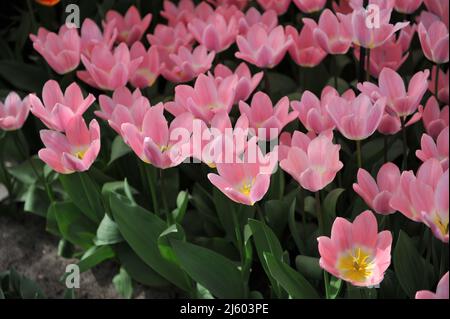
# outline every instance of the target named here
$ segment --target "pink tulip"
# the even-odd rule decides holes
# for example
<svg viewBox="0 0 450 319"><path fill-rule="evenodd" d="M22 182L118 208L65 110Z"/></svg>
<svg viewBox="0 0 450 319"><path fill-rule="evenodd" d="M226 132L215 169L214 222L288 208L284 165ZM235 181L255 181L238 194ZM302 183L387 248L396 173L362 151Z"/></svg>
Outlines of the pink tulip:
<svg viewBox="0 0 450 319"><path fill-rule="evenodd" d="M45 146L46 147L38 152L39 158L57 172L63 174L69 174L78 171L78 172L87 171L93 163L98 155L100 150L100 129L96 120L92 120L89 125L89 129L81 116L74 116L66 123L65 134L50 130L40 130L40 136Z"/></svg>
<svg viewBox="0 0 450 319"><path fill-rule="evenodd" d="M282 169L288 173L304 188L313 192L317 192L325 187L333 181L338 171L342 169L343 163L339 161L339 157L340 145L336 145L331 142L333 137L330 132L324 133L315 138L311 138L296 130L293 135L290 147L286 146L280 146L280 153L285 154L281 157L280 165Z"/></svg>
<svg viewBox="0 0 450 319"><path fill-rule="evenodd" d="M278 15L282 15L287 12L288 9L291 2L291 0L257 0L258 4L265 10L274 10Z"/></svg>
<svg viewBox="0 0 450 319"><path fill-rule="evenodd" d="M19 129L23 126L28 116L30 108L29 103L29 99L28 97L22 100L19 95L15 92L9 92L3 104L0 100L0 129L6 131L11 131Z"/></svg>
<svg viewBox="0 0 450 319"><path fill-rule="evenodd" d="M351 14L346 15L338 14L339 18L343 23L348 32L352 35L353 41L356 45L364 47L369 49L373 49L382 45L393 35L398 31L407 26L408 22L397 23L393 25L389 23L391 15L391 9L384 9L380 11L380 26L367 25L367 21L370 21L370 11L363 8L354 10Z"/></svg>
<svg viewBox="0 0 450 319"><path fill-rule="evenodd" d="M449 50L448 46L449 42L449 35L448 30L445 24L440 21L436 21L427 28L420 22L418 29L418 33L423 52L427 59L437 64L441 64L449 62Z"/></svg>
<svg viewBox="0 0 450 319"><path fill-rule="evenodd" d="M127 11L123 17L119 12L113 10L109 10L106 14L106 20L104 23L105 28L111 25L117 29L117 42L124 42L128 45L131 46L134 42L139 41L149 26L152 18L152 14L147 14L142 20L140 14L135 6L131 6Z"/></svg>
<svg viewBox="0 0 450 319"><path fill-rule="evenodd" d="M117 31L112 25L108 25L103 34L99 27L94 21L87 17L83 22L81 29L81 53L90 58L92 50L95 46L100 44L104 44L110 49L111 49L116 39L117 35Z"/></svg>
<svg viewBox="0 0 450 319"><path fill-rule="evenodd" d="M217 7L224 6L233 6L233 5L242 10L243 9L248 5L249 0L208 0L208 1Z"/></svg>
<svg viewBox="0 0 450 319"><path fill-rule="evenodd" d="M448 105L442 108L442 111L439 107L439 104L434 96L431 96L428 100L424 109L422 113L423 123L426 130L429 135L434 139L438 138L437 137L444 128L449 126L449 109Z"/></svg>
<svg viewBox="0 0 450 319"><path fill-rule="evenodd" d="M294 4L298 7L298 9L304 13L311 13L319 11L323 9L326 3L326 0L293 0Z"/></svg>
<svg viewBox="0 0 450 319"><path fill-rule="evenodd" d="M238 203L251 206L262 199L269 189L270 183L270 177L277 162L275 159L276 155L276 151L269 153L264 156L256 143L256 138L253 138L249 143L250 146L246 149L242 159L238 158L231 162L217 163L217 168L218 174L208 173L208 178L212 184L232 200Z"/></svg>
<svg viewBox="0 0 450 319"><path fill-rule="evenodd" d="M190 156L190 134L192 130L193 116L189 113L185 113L176 117L169 125L163 113L164 109L164 105L160 103L147 110L142 119L142 128L139 127L132 123L126 123L122 124L121 129L124 140L133 150L138 157L143 161L161 169L166 169L172 167L177 166ZM186 133L186 135L180 137L177 133Z"/></svg>
<svg viewBox="0 0 450 319"><path fill-rule="evenodd" d="M245 37L243 36L237 36L237 43L239 50L235 55L238 58L244 60L261 68L272 68L279 64L284 57L288 49L292 43L291 37L285 35L285 32L282 26L278 26L269 32L260 24L254 24L248 31Z"/></svg>
<svg viewBox="0 0 450 319"><path fill-rule="evenodd" d="M130 77L130 83L135 87L139 88L152 87L159 75L162 67L164 69L164 64L161 65L157 48L156 47L152 47L146 51L144 46L141 42L137 41L131 46L130 52L130 56L131 60L142 58L142 61L134 73Z"/></svg>
<svg viewBox="0 0 450 319"><path fill-rule="evenodd" d="M273 10L268 10L261 14L256 8L252 7L247 10L247 11L244 17L239 20L239 33L244 36L252 26L256 24L260 24L261 26L265 27L266 31L269 32L275 28L278 24L278 18L277 13Z"/></svg>
<svg viewBox="0 0 450 319"><path fill-rule="evenodd" d="M348 0L334 0L332 3L333 11L337 13L343 14L347 14L352 13L353 10L350 5L350 1Z"/></svg>
<svg viewBox="0 0 450 319"><path fill-rule="evenodd" d="M307 67L311 68L316 66L321 63L327 54L317 43L314 38L313 33L314 31L310 25L305 24L302 28L300 34L294 27L290 26L286 26L286 35L291 37L293 40L293 44L290 46L289 51L291 58L299 65L303 67Z"/></svg>
<svg viewBox="0 0 450 319"><path fill-rule="evenodd" d="M384 135L394 135L401 131L401 121L400 117L396 114L389 111L388 108L385 108L385 111L379 126L378 127L378 132ZM422 119L422 115L420 112L416 112L405 124L405 127L408 127L416 123Z"/></svg>
<svg viewBox="0 0 450 319"><path fill-rule="evenodd" d="M449 298L449 272L447 272L440 280L437 286L436 293L426 290L417 291L415 297L415 299L441 299L448 300Z"/></svg>
<svg viewBox="0 0 450 319"><path fill-rule="evenodd" d="M406 171L402 172L399 186L393 195L390 202L390 206L400 212L408 218L417 222L422 222L425 215L430 216L434 216L440 207L444 206L445 200L442 196L446 194L442 189L442 184L438 190L439 180L445 177L441 163L436 159L432 158L421 164L416 177L412 171ZM445 225L445 220L439 217L436 221ZM447 225L448 223L448 194L447 196ZM448 193L448 173L447 175L447 195ZM416 195L421 193L421 197Z"/></svg>
<svg viewBox="0 0 450 319"><path fill-rule="evenodd" d="M322 91L320 100L311 92L307 90L303 94L300 101L292 101L291 104L292 108L298 112L300 121L308 131L312 131L318 134L335 128L335 125L328 112L326 107L334 97L339 97L337 90L330 86L326 86ZM355 98L353 91L349 90L342 96L350 101Z"/></svg>
<svg viewBox="0 0 450 319"><path fill-rule="evenodd" d="M446 73L440 69L439 70L439 74L437 91L438 99L442 102L448 104L449 102L449 76L450 72L448 69ZM429 91L434 94L436 93L436 71L437 67L435 65L432 69L431 74L431 78L429 84Z"/></svg>
<svg viewBox="0 0 450 319"><path fill-rule="evenodd" d="M192 145L192 157L203 162L212 168L216 168L219 162L223 163L228 159L233 159L236 154L242 154L247 145L248 128L249 124L246 116L240 116L236 122L235 126L233 129L231 121L227 112L223 110L215 114L211 122L210 128L204 121L198 120L194 120L194 124L193 133L191 141Z"/></svg>
<svg viewBox="0 0 450 319"><path fill-rule="evenodd" d="M275 138L280 134L282 129L289 123L296 119L298 115L298 111L289 112L289 101L288 97L283 97L274 107L268 95L262 92L258 92L253 97L250 106L242 100L239 104L239 108L242 115L246 115L249 121L251 127L261 140L271 140ZM261 132L258 131L262 128Z"/></svg>
<svg viewBox="0 0 450 319"><path fill-rule="evenodd" d="M396 210L390 206L390 200L393 194L396 190L400 181L400 170L394 163L386 163L379 169L377 176L377 180L376 182L366 170L360 168L358 171L357 178L358 183L354 183L353 186L354 191L365 201L368 206L376 212L383 215L393 214Z"/></svg>
<svg viewBox="0 0 450 319"><path fill-rule="evenodd" d="M355 286L364 287L372 287L378 285L383 281L385 272L389 266L391 261L391 257L392 235L390 231L383 231L378 234L378 226L377 221L374 215L371 211L367 210L356 217L353 223L351 223L345 219L340 217L336 218L332 226L331 237L322 236L318 238L318 247L321 258L319 262L321 267L334 276L350 283Z"/></svg>
<svg viewBox="0 0 450 319"><path fill-rule="evenodd" d="M393 10L395 3L396 0L370 0L368 1L369 5L374 5L378 7L379 9L384 10ZM353 7L353 10L357 10L363 8L364 2L364 0L349 0L349 4L352 9Z"/></svg>
<svg viewBox="0 0 450 319"><path fill-rule="evenodd" d="M445 24L448 28L449 24L449 2L447 1L435 0L424 0L424 3L429 11L440 18Z"/></svg>
<svg viewBox="0 0 450 319"><path fill-rule="evenodd" d="M173 26L168 26L161 24L159 24L156 26L153 34L148 34L147 37L148 42L153 46L157 47L159 51L161 57L168 57L170 54L178 52L179 47L184 47L191 48L194 39L191 33L187 29L183 23L179 23Z"/></svg>
<svg viewBox="0 0 450 319"><path fill-rule="evenodd" d="M312 29L315 42L325 51L329 54L346 54L352 43L352 39L351 35L344 26L329 9L325 9L321 15L318 24L312 19L304 18L302 21Z"/></svg>
<svg viewBox="0 0 450 319"><path fill-rule="evenodd" d="M237 76L228 77L219 84L216 83L213 77L210 77L203 74L200 74L195 83L194 87L186 85L178 85L175 89L175 102L165 104L166 109L175 116L177 116L185 112L189 112L193 114L195 118L199 118L208 123L209 123L215 114L223 110L229 113L233 104L237 80Z"/></svg>
<svg viewBox="0 0 450 319"><path fill-rule="evenodd" d="M338 129L347 139L354 140L364 140L373 134L378 127L382 119L386 103L385 98L380 98L376 103L372 104L369 97L363 94L361 94L352 101L349 101L340 97L335 97L326 107L330 116Z"/></svg>
<svg viewBox="0 0 450 319"><path fill-rule="evenodd" d="M29 94L29 100L31 108L31 112L43 122L50 129L63 132L67 126L72 117L80 117L89 107L95 100L95 97L90 93L85 99L80 88L75 82L68 86L63 94L59 85L55 80L49 80L44 85L42 93L42 101L34 94Z"/></svg>
<svg viewBox="0 0 450 319"><path fill-rule="evenodd" d="M189 30L198 42L203 45L209 50L219 52L226 50L229 46L235 42L237 35L239 31L238 26L238 22L234 16L228 21L220 13L214 13L213 15L209 16L207 20L203 21L198 18L192 20L188 25Z"/></svg>
<svg viewBox="0 0 450 319"><path fill-rule="evenodd" d="M72 71L78 67L80 60L80 37L76 28L69 28L64 25L59 30L58 34L49 31L44 28L39 28L38 35L30 34L30 38L33 42L33 46L36 51L41 54L53 70L59 74L64 74Z"/></svg>
<svg viewBox="0 0 450 319"><path fill-rule="evenodd" d="M109 125L119 134L122 135L121 126L125 123L130 123L141 129L144 116L150 107L150 104L147 98L142 96L140 90L136 89L133 93L125 86L114 91L112 98L106 95L100 95L99 97L100 111L95 111L96 115L104 120L108 121Z"/></svg>
<svg viewBox="0 0 450 319"><path fill-rule="evenodd" d="M411 79L408 86L408 91L406 91L404 82L401 76L393 70L388 68L385 68L380 72L378 88L376 85L369 82L365 82L357 86L360 91L375 100L381 97L386 99L387 106L390 112L397 114L400 117L405 117L412 114L416 111L423 96L427 90L428 84L427 80L429 76L429 70L422 71L415 74Z"/></svg>
<svg viewBox="0 0 450 319"><path fill-rule="evenodd" d="M199 75L208 71L211 67L215 56L215 52L208 52L205 46L201 45L191 50L183 46L178 49L177 54L170 54L165 66L162 70L162 75L168 80L172 82L179 83L191 81Z"/></svg>
<svg viewBox="0 0 450 319"><path fill-rule="evenodd" d="M257 88L263 77L263 72L256 73L253 77L250 70L246 64L243 62L233 71L226 66L222 64L217 65L214 70L214 75L216 82L221 83L225 79L232 76L237 75L237 82L235 92L235 96L234 103L239 103L239 101L246 101L254 90Z"/></svg>
<svg viewBox="0 0 450 319"><path fill-rule="evenodd" d="M411 14L415 12L421 5L423 1L424 0L395 0L395 5L394 7L396 11L405 14Z"/></svg>
<svg viewBox="0 0 450 319"><path fill-rule="evenodd" d="M444 170L448 169L449 165L449 126L445 127L438 136L436 142L434 141L432 137L426 134L423 134L421 140L421 149L416 151L416 156L423 162L424 162L431 158L434 158L440 161Z"/></svg>
<svg viewBox="0 0 450 319"><path fill-rule="evenodd" d="M128 81L130 76L137 70L143 59L142 57L131 59L129 50L126 45L126 44L122 43L114 49L114 52L111 52L108 47L102 44L98 45L93 48L91 58L82 55L81 59L87 71L78 71L77 76L82 80L91 86L106 90L114 90L120 87L125 86Z"/></svg>
<svg viewBox="0 0 450 319"><path fill-rule="evenodd" d="M188 23L195 15L195 3L191 0L180 0L178 4L176 4L169 0L164 0L163 5L163 11L161 11L161 16L167 19L169 26L174 26L180 23Z"/></svg>

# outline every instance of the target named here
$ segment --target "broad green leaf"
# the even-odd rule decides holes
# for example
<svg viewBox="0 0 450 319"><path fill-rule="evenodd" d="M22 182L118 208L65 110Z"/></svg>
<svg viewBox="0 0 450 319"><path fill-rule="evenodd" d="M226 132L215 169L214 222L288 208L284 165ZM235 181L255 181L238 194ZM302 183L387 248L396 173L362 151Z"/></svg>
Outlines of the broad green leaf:
<svg viewBox="0 0 450 319"><path fill-rule="evenodd" d="M340 196L345 190L341 188L338 188L333 190L329 193L327 195L323 201L323 209L325 232L326 234L330 234L332 225L336 217L336 207L338 200Z"/></svg>
<svg viewBox="0 0 450 319"><path fill-rule="evenodd" d="M189 280L184 272L173 264L165 259L160 253L158 245L158 239L160 235L166 228L166 223L158 217L133 203L127 197L114 193L110 194L110 206L115 220L122 235L139 257L148 265L162 276L183 290L188 291L191 289Z"/></svg>
<svg viewBox="0 0 450 319"><path fill-rule="evenodd" d="M45 70L32 65L17 61L11 60L0 60L0 78L2 78L6 81L10 83L13 87L17 88L26 92L40 92L44 84L48 79L48 76Z"/></svg>
<svg viewBox="0 0 450 319"><path fill-rule="evenodd" d="M96 234L94 241L95 245L99 246L115 244L123 241L124 240L120 232L116 223L106 214L105 215L98 228Z"/></svg>
<svg viewBox="0 0 450 319"><path fill-rule="evenodd" d="M115 256L114 252L110 246L103 246L99 247L97 246L93 246L85 252L78 264L80 272L84 272L96 266L101 263L114 257Z"/></svg>
<svg viewBox="0 0 450 319"><path fill-rule="evenodd" d="M406 233L401 230L393 254L393 261L396 275L401 286L405 292L410 298L414 298L416 292L420 290L431 290L430 277L433 271L433 267L421 257L417 251L412 241Z"/></svg>
<svg viewBox="0 0 450 319"><path fill-rule="evenodd" d="M120 296L127 299L131 299L131 298L133 294L133 289L132 280L130 276L127 272L122 266L120 269L119 275L118 273L113 279L113 283L116 289Z"/></svg>
<svg viewBox="0 0 450 319"><path fill-rule="evenodd" d="M314 257L299 255L295 258L295 262L297 270L303 275L307 278L317 280L321 280L323 277L323 271L320 267L318 258Z"/></svg>
<svg viewBox="0 0 450 319"><path fill-rule="evenodd" d="M116 160L124 156L129 153L131 153L131 150L129 146L124 142L122 137L118 135L114 139L111 148L111 152L110 159L108 163L108 165L110 165Z"/></svg>
<svg viewBox="0 0 450 319"><path fill-rule="evenodd" d="M96 223L100 223L105 213L102 202L102 199L100 189L96 183L89 177L88 172L83 172L85 173L61 174L59 177L65 191L66 191L73 202L89 219Z"/></svg>
<svg viewBox="0 0 450 319"><path fill-rule="evenodd" d="M11 167L7 169L10 175L11 175L17 179L22 183L29 185L33 184L38 182L38 178L37 174L42 175L43 166L44 166L42 161L36 157L33 157L29 159L31 160L27 160L18 165ZM33 166L37 173L33 170ZM32 160L32 165L31 163Z"/></svg>
<svg viewBox="0 0 450 319"><path fill-rule="evenodd" d="M319 296L311 284L299 273L290 267L290 266L274 257L271 253L264 253L265 258L271 274L278 282L288 293L292 298L297 299L318 299Z"/></svg>
<svg viewBox="0 0 450 319"><path fill-rule="evenodd" d="M176 223L181 223L186 212L188 206L189 200L189 193L186 191L182 191L178 193L176 204L177 204L177 208L172 211L172 214L174 218Z"/></svg>
<svg viewBox="0 0 450 319"><path fill-rule="evenodd" d="M243 279L241 273L233 262L221 255L202 247L188 243L176 240L171 240L171 244L178 259L183 268L192 278L208 290L215 296L219 298L232 298L236 299L245 298L245 291Z"/></svg>

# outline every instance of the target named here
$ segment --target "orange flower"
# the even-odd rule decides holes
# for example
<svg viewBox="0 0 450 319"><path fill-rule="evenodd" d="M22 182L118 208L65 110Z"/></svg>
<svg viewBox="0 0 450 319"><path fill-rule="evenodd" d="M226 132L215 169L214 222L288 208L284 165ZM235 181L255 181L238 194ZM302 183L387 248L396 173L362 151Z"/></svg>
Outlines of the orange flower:
<svg viewBox="0 0 450 319"><path fill-rule="evenodd" d="M59 0L34 0L38 3L45 6L53 6L59 3L61 1Z"/></svg>

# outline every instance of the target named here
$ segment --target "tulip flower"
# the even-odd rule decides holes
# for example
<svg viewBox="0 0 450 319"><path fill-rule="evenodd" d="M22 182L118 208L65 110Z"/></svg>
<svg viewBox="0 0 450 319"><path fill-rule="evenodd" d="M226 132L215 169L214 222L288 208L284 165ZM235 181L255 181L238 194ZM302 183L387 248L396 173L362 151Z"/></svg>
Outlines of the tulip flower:
<svg viewBox="0 0 450 319"><path fill-rule="evenodd" d="M286 36L283 27L279 26L268 32L264 27L259 24L254 24L248 31L245 37L239 35L236 40L239 50L235 55L238 58L244 60L261 68L272 68L279 64L284 57L288 49L292 45L292 40L290 36Z"/></svg>
<svg viewBox="0 0 450 319"><path fill-rule="evenodd" d="M268 33L275 28L278 24L278 18L277 13L273 10L267 10L261 14L256 8L252 7L247 10L247 11L244 17L239 20L239 34L245 35L252 26L256 24L259 24L265 28Z"/></svg>
<svg viewBox="0 0 450 319"><path fill-rule="evenodd" d="M30 34L30 39L32 40L34 49L40 54L41 54L53 70L59 74L64 74L72 71L78 67L80 60L80 37L76 28L69 28L63 24L59 30L58 34L49 31L44 28L39 28L38 35Z"/></svg>
<svg viewBox="0 0 450 319"><path fill-rule="evenodd" d="M319 11L323 9L326 3L326 0L293 0L294 4L298 7L298 9L304 13L309 13L307 14L313 13Z"/></svg>
<svg viewBox="0 0 450 319"><path fill-rule="evenodd" d="M340 97L335 97L326 107L330 116L338 129L347 139L358 141L366 139L373 134L378 127L382 119L386 103L385 98L380 98L376 103L372 104L369 97L363 94L350 101Z"/></svg>
<svg viewBox="0 0 450 319"><path fill-rule="evenodd" d="M304 18L302 21L312 29L315 42L325 51L329 54L346 54L352 43L352 39L351 35L345 27L329 9L325 9L321 15L318 24L312 19Z"/></svg>
<svg viewBox="0 0 450 319"><path fill-rule="evenodd" d="M217 7L224 6L233 6L233 5L242 10L243 9L248 5L248 0L208 0L208 1Z"/></svg>
<svg viewBox="0 0 450 319"><path fill-rule="evenodd" d="M114 90L126 85L131 75L137 70L143 59L142 57L135 59L131 59L129 50L123 42L111 52L104 44L97 45L93 49L91 59L83 55L81 59L87 71L78 71L77 76L82 80L91 86L106 90Z"/></svg>
<svg viewBox="0 0 450 319"><path fill-rule="evenodd" d="M395 4L394 7L396 11L405 14L411 14L413 13L420 7L423 2L423 0L395 0Z"/></svg>
<svg viewBox="0 0 450 319"><path fill-rule="evenodd" d="M208 52L205 46L201 45L191 50L183 46L178 49L177 54L170 54L165 66L161 71L163 76L171 82L179 83L191 81L199 75L208 71L211 67L215 56L215 52Z"/></svg>
<svg viewBox="0 0 450 319"><path fill-rule="evenodd" d="M265 10L274 10L278 15L282 15L287 12L288 9L291 2L291 0L257 0L258 4Z"/></svg>
<svg viewBox="0 0 450 319"><path fill-rule="evenodd" d="M439 299L448 300L449 298L449 272L447 272L440 280L437 286L436 293L426 290L417 291L415 297L415 299Z"/></svg>
<svg viewBox="0 0 450 319"><path fill-rule="evenodd" d="M20 129L22 127L28 116L30 108L29 105L29 98L21 99L19 95L15 92L9 92L3 104L0 100L0 129L6 131L11 131Z"/></svg>
<svg viewBox="0 0 450 319"><path fill-rule="evenodd" d="M337 90L330 86L326 86L322 91L320 100L311 92L307 90L303 93L300 101L292 101L291 104L292 108L298 112L300 121L308 131L312 131L318 134L335 128L335 125L328 112L326 107L334 97L339 97ZM350 101L355 98L354 94L352 90L348 90L342 97Z"/></svg>
<svg viewBox="0 0 450 319"><path fill-rule="evenodd" d="M164 105L160 103L146 110L143 115L142 124L142 129L132 123L124 123L121 127L122 135L124 140L141 160L154 166L163 169L174 167L180 164L191 155L190 148L190 135L192 131L193 116L189 113L185 113L178 116L169 124L164 115ZM184 133L180 138L179 133Z"/></svg>
<svg viewBox="0 0 450 319"><path fill-rule="evenodd" d="M442 102L448 104L449 102L449 76L450 72L448 69L446 73L440 69L438 75L436 73L437 68L435 65L432 69L431 74L429 85L429 91L435 95L437 90L437 98ZM438 84L436 88L436 78Z"/></svg>
<svg viewBox="0 0 450 319"><path fill-rule="evenodd" d="M296 119L298 115L297 111L289 112L289 101L288 97L283 97L274 107L268 95L262 92L258 92L253 97L250 106L242 100L239 104L239 108L242 115L246 115L249 121L250 127L253 129L260 139L267 140L271 140L275 138L280 134L282 129L289 123Z"/></svg>
<svg viewBox="0 0 450 319"><path fill-rule="evenodd" d="M214 78L201 74L196 81L194 87L186 85L178 85L175 89L175 101L172 103L166 103L166 109L175 116L177 116L185 112L190 112L197 118L209 123L215 114L223 110L229 113L233 104L237 81L237 76L228 77L219 84L215 82Z"/></svg>
<svg viewBox="0 0 450 319"><path fill-rule="evenodd" d="M415 113L424 94L427 90L428 84L427 80L429 76L429 70L417 72L411 79L408 86L408 91L406 91L404 82L401 76L393 70L385 67L381 72L379 77L378 86L369 82L365 82L362 84L358 84L358 89L363 93L369 96L374 100L376 100L381 97L386 99L387 106L391 112L396 114L400 117L405 117Z"/></svg>
<svg viewBox="0 0 450 319"><path fill-rule="evenodd" d="M448 169L449 165L449 128L448 126L442 130L438 136L435 142L432 137L426 134L423 134L421 140L421 149L416 151L416 155L422 162L426 162L429 158L434 158L440 161L444 170Z"/></svg>
<svg viewBox="0 0 450 319"><path fill-rule="evenodd" d="M407 26L409 22L400 22L393 25L389 23L391 15L391 10L387 9L380 9L380 26L373 25L368 25L367 23L370 19L371 12L363 8L355 9L351 14L346 15L338 14L339 20L343 22L343 24L349 33L352 35L353 43L364 48L373 49L382 45L398 31Z"/></svg>
<svg viewBox="0 0 450 319"><path fill-rule="evenodd" d="M85 122L81 116L75 116L68 121L64 130L66 134L50 130L40 130L40 137L46 147L38 152L39 158L57 172L63 174L69 174L78 171L78 172L87 171L93 163L98 155L100 150L100 129L96 120L91 121L88 128Z"/></svg>
<svg viewBox="0 0 450 319"><path fill-rule="evenodd" d="M342 169L343 163L339 161L339 157L340 145L336 145L332 143L332 134L327 133L323 133L317 137L311 138L299 131L295 131L292 138L290 147L286 146L280 147L280 152L286 156L281 157L280 165L282 169L288 173L304 188L313 192L317 192L325 187L333 181L338 171Z"/></svg>
<svg viewBox="0 0 450 319"><path fill-rule="evenodd" d="M440 179L445 179L445 175L441 163L436 158L432 158L421 164L416 177L412 171L405 171L401 174L399 187L393 195L390 202L390 206L400 212L408 218L419 223L423 221L424 215L436 217L435 222L436 225L442 224L441 231L447 227L447 237L448 235L448 173L447 176L447 195L445 198L445 185L438 188ZM445 199L447 199L447 219L439 217L441 210L443 215L446 213L441 208L445 206ZM421 197L416 195L421 193ZM445 236L445 231L441 233Z"/></svg>
<svg viewBox="0 0 450 319"><path fill-rule="evenodd" d="M96 115L104 120L108 121L109 125L119 134L122 135L121 126L125 123L131 123L141 130L144 116L150 107L150 104L147 98L142 96L140 90L136 89L133 93L125 86L114 91L112 98L106 95L99 95L99 102L101 110L94 112Z"/></svg>
<svg viewBox="0 0 450 319"><path fill-rule="evenodd" d="M107 26L103 33L102 32L97 24L93 20L86 18L83 22L81 29L81 53L89 58L91 57L92 50L95 46L101 44L105 44L110 50L114 43L117 36L117 30L111 25Z"/></svg>
<svg viewBox="0 0 450 319"><path fill-rule="evenodd" d="M104 23L106 29L111 25L117 29L117 42L124 42L128 45L131 46L134 42L139 41L149 26L152 18L152 14L148 14L141 19L140 13L135 6L131 6L127 11L123 17L119 12L113 10L109 10L106 14L106 19Z"/></svg>
<svg viewBox="0 0 450 319"><path fill-rule="evenodd" d="M275 158L276 156L276 150L264 156L256 143L256 137L249 141L249 146L243 154L243 159L237 157L233 162L216 163L218 174L211 173L207 175L210 182L228 197L235 202L250 206L261 200L268 191L270 184L270 177L277 162Z"/></svg>
<svg viewBox="0 0 450 319"><path fill-rule="evenodd" d="M159 75L162 68L164 68L164 64L161 65L157 48L151 47L147 51L141 42L137 41L132 46L130 50L130 56L131 60L136 60L142 57L142 61L139 65L134 73L130 77L130 82L134 87L139 88L152 87Z"/></svg>
<svg viewBox="0 0 450 319"><path fill-rule="evenodd" d="M34 0L38 3L42 5L50 7L53 6L57 5L60 1L61 0Z"/></svg>
<svg viewBox="0 0 450 319"><path fill-rule="evenodd" d="M437 64L441 64L449 62L449 50L448 46L449 40L449 34L448 29L445 24L440 21L437 21L432 23L429 27L425 27L423 23L420 23L418 29L418 33L423 52L426 58L431 61Z"/></svg>
<svg viewBox="0 0 450 319"><path fill-rule="evenodd" d="M191 48L194 39L191 33L187 29L183 23L179 23L174 26L168 26L161 24L159 24L156 26L153 34L148 34L147 37L148 42L153 46L157 47L159 51L161 57L168 57L170 54L178 52L179 47L184 47Z"/></svg>
<svg viewBox="0 0 450 319"><path fill-rule="evenodd" d="M356 217L353 223L351 223L345 219L340 217L336 218L332 226L331 237L327 237L323 236L318 238L318 247L320 255L320 266L326 271L330 273L334 276L350 283L355 286L362 287L372 287L378 285L383 281L385 272L390 265L391 259L392 233L388 231L383 231L378 234L378 226L377 221L373 213L367 210Z"/></svg>
<svg viewBox="0 0 450 319"><path fill-rule="evenodd" d="M237 82L236 86L234 103L238 103L240 101L246 101L254 90L257 88L263 77L263 72L259 72L252 76L249 67L243 62L233 71L223 64L219 64L215 67L214 72L215 81L220 83L225 79L232 76L237 75Z"/></svg>
<svg viewBox="0 0 450 319"><path fill-rule="evenodd" d="M400 170L394 163L387 163L382 166L378 172L376 182L366 170L359 168L357 175L357 183L353 184L354 191L365 201L368 206L376 212L383 215L393 214L396 210L390 206L390 201L392 194L396 191L400 181Z"/></svg>
<svg viewBox="0 0 450 319"><path fill-rule="evenodd" d="M437 16L444 22L447 27L449 26L449 4L447 1L435 0L424 0L424 3L428 10L432 13Z"/></svg>
<svg viewBox="0 0 450 319"><path fill-rule="evenodd" d="M334 0L332 3L332 7L334 12L336 13L345 14L343 15L348 14L353 12L353 8L350 5L350 1L348 0Z"/></svg>
<svg viewBox="0 0 450 319"><path fill-rule="evenodd" d="M238 26L238 22L234 16L228 22L222 14L214 13L205 22L198 18L192 20L188 25L188 29L199 43L205 46L208 50L217 52L218 53L227 49L230 45L234 43L237 35L239 31Z"/></svg>
<svg viewBox="0 0 450 319"><path fill-rule="evenodd" d="M160 15L168 20L168 26L172 26L176 25L180 23L188 23L195 15L195 3L191 0L180 0L177 5L173 2L168 0L164 0L163 5L163 10Z"/></svg>
<svg viewBox="0 0 450 319"><path fill-rule="evenodd" d="M291 37L293 39L293 43L289 49L289 53L292 59L299 65L303 67L307 67L311 68L316 66L321 63L327 54L317 43L314 38L313 33L314 32L310 25L305 24L299 34L294 27L290 26L286 26L286 35Z"/></svg>
<svg viewBox="0 0 450 319"><path fill-rule="evenodd" d="M401 120L399 116L394 113L391 113L386 107L381 121L378 127L378 132L384 135L394 135L401 131ZM405 127L408 127L416 123L422 119L422 115L420 112L416 112L405 124Z"/></svg>
<svg viewBox="0 0 450 319"><path fill-rule="evenodd" d="M428 100L424 109L422 113L422 117L424 126L428 134L434 139L438 138L437 137L444 128L449 126L449 107L448 105L440 109L437 101L435 97L431 96Z"/></svg>
<svg viewBox="0 0 450 319"><path fill-rule="evenodd" d="M37 117L50 129L63 132L67 126L68 121L74 117L80 117L89 107L95 101L95 97L90 93L85 99L80 88L75 82L68 86L63 94L59 85L56 81L50 80L45 83L42 92L42 101L34 94L29 94L29 100L32 113Z"/></svg>

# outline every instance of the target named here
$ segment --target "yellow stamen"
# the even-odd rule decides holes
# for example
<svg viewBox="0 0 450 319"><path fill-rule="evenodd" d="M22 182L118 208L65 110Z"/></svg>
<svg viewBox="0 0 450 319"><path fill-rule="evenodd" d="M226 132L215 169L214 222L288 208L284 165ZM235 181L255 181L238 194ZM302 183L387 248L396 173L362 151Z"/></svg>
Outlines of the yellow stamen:
<svg viewBox="0 0 450 319"><path fill-rule="evenodd" d="M83 150L79 151L76 151L73 155L79 159L82 160L84 158L86 151L87 150Z"/></svg>
<svg viewBox="0 0 450 319"><path fill-rule="evenodd" d="M338 262L337 267L340 271L343 278L350 281L359 282L364 282L372 275L375 265L371 253L363 248L359 247L358 248L354 248L344 253L340 258Z"/></svg>
<svg viewBox="0 0 450 319"><path fill-rule="evenodd" d="M448 221L444 221L438 216L437 216L434 221L435 224L439 230L444 236L449 234L449 223Z"/></svg>
<svg viewBox="0 0 450 319"><path fill-rule="evenodd" d="M249 182L247 181L243 183L239 189L239 193L240 192L246 196L249 196L254 183L254 178L253 180Z"/></svg>

